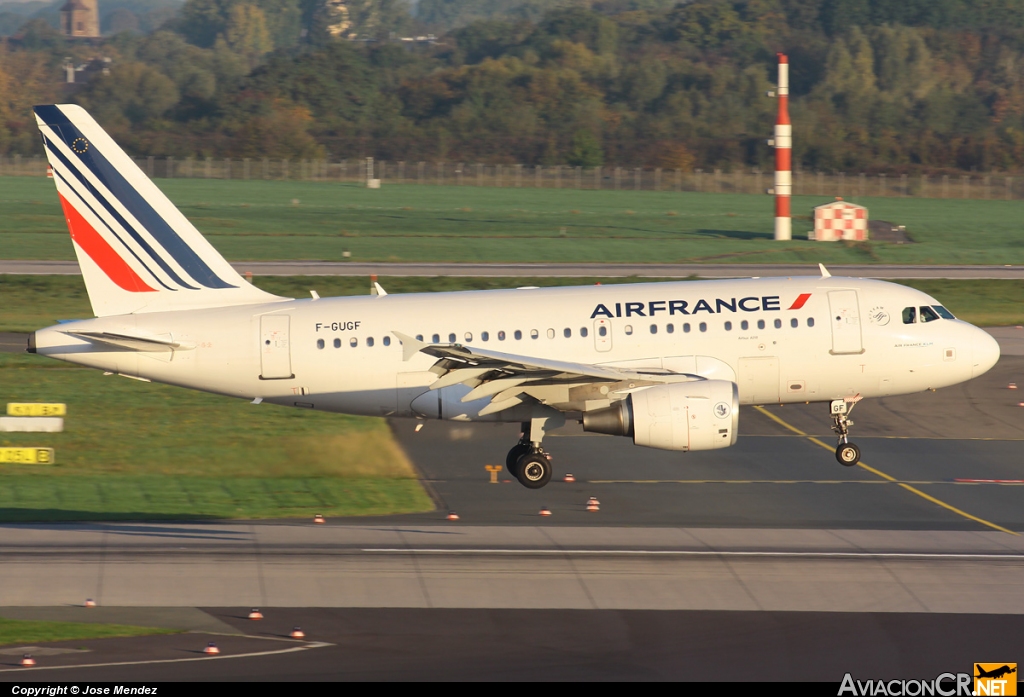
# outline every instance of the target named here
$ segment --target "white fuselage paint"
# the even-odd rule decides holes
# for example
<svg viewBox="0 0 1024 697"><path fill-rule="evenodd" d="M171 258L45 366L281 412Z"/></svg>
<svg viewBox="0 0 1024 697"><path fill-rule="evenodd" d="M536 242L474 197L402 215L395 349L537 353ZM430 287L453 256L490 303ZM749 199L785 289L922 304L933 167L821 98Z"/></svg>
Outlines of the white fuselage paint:
<svg viewBox="0 0 1024 697"><path fill-rule="evenodd" d="M987 371L999 357L998 345L987 333L958 319L904 324L903 308L938 305L936 300L911 288L880 281L832 277L801 277L374 296L328 298L213 309L112 316L62 324L35 333L38 353L124 375L248 399L350 414L410 416L437 416L431 408L416 413L410 405L438 377L428 371L436 359L419 352L406 361L394 331L446 344L453 333L457 343L521 356L698 374L738 382L741 404L805 402L911 393L960 383ZM171 351L138 352L107 347L68 335L68 331L112 332L168 338L188 348ZM444 412L442 417L473 421L488 398ZM521 413L511 410L484 417L488 420L521 420ZM811 294L800 309L789 309L801 294Z"/></svg>

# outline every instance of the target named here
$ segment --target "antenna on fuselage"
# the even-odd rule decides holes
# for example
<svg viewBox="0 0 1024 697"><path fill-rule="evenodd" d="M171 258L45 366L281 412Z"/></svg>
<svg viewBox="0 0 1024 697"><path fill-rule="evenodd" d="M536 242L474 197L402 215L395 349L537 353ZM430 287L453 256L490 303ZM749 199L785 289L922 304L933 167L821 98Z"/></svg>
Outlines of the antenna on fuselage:
<svg viewBox="0 0 1024 697"><path fill-rule="evenodd" d="M831 276L830 272L826 268L823 263L819 263L819 267L821 274L821 278L830 278Z"/></svg>

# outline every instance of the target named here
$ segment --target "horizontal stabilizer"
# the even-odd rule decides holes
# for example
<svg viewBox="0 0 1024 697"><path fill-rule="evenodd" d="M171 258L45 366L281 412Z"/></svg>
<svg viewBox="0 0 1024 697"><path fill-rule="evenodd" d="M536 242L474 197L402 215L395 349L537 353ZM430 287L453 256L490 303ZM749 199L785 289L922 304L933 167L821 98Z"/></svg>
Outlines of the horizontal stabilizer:
<svg viewBox="0 0 1024 697"><path fill-rule="evenodd" d="M158 337L147 337L105 332L65 332L68 334L94 343L98 343L128 350L144 352L160 352L174 350L190 350L195 348L194 344L184 343Z"/></svg>

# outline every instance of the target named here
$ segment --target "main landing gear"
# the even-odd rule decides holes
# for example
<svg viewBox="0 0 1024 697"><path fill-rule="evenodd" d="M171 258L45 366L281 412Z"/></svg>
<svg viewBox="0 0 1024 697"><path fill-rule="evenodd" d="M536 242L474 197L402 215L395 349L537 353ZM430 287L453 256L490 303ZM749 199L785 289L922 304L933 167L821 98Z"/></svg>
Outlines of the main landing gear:
<svg viewBox="0 0 1024 697"><path fill-rule="evenodd" d="M854 466L859 462L861 453L859 447L848 440L849 428L853 423L848 416L856 402L848 402L844 400L833 400L830 404L830 410L833 423L832 429L837 435L838 444L835 453L837 461L844 466Z"/></svg>
<svg viewBox="0 0 1024 697"><path fill-rule="evenodd" d="M538 417L522 424L522 435L519 442L511 448L506 457L506 470L515 476L522 485L531 489L540 489L550 481L553 472L550 457L541 446L546 429L556 428L564 423L564 417L556 411L554 415Z"/></svg>

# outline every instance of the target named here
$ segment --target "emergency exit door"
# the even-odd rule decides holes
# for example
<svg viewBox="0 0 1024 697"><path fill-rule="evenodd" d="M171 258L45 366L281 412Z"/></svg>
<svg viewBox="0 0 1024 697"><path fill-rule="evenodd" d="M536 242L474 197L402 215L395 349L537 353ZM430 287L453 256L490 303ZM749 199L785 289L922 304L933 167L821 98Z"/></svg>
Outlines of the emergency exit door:
<svg viewBox="0 0 1024 697"><path fill-rule="evenodd" d="M265 315L260 317L261 379L286 379L294 377L291 368L289 327L290 319L289 315Z"/></svg>
<svg viewBox="0 0 1024 697"><path fill-rule="evenodd" d="M600 352L606 352L611 350L612 346L612 339L611 324L608 319L600 318L595 320L594 325L594 337L596 350Z"/></svg>
<svg viewBox="0 0 1024 697"><path fill-rule="evenodd" d="M830 318L832 333L832 354L856 354L863 353L862 331L860 319L857 290L843 290L841 291L830 291L828 295L831 314Z"/></svg>

